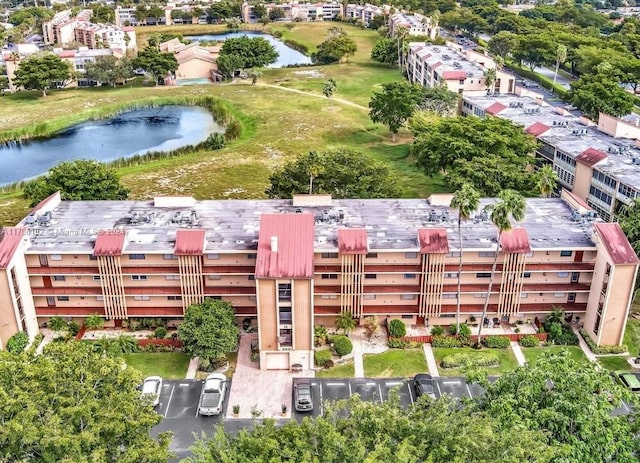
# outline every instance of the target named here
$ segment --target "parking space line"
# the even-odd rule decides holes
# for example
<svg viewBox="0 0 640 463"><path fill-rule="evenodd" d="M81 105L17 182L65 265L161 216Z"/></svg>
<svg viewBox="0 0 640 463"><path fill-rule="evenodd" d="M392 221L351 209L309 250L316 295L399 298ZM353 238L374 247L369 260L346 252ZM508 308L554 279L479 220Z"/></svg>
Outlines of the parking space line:
<svg viewBox="0 0 640 463"><path fill-rule="evenodd" d="M349 393L349 397L353 396L352 395L352 389L351 382L348 382Z"/></svg>
<svg viewBox="0 0 640 463"><path fill-rule="evenodd" d="M444 384L461 384L461 381L457 380L445 380L441 382Z"/></svg>
<svg viewBox="0 0 640 463"><path fill-rule="evenodd" d="M382 394L381 386L379 383L378 386L380 397L380 403L383 403L384 402Z"/></svg>
<svg viewBox="0 0 640 463"><path fill-rule="evenodd" d="M374 386L377 384L374 382L368 382L364 384L367 386Z"/></svg>
<svg viewBox="0 0 640 463"><path fill-rule="evenodd" d="M469 387L468 383L465 384L467 392L469 396L469 398L473 398L473 396Z"/></svg>
<svg viewBox="0 0 640 463"><path fill-rule="evenodd" d="M326 385L329 386L343 386L346 384L343 382L327 382Z"/></svg>
<svg viewBox="0 0 640 463"><path fill-rule="evenodd" d="M169 408L173 394L175 389L175 385L173 385L171 391L170 396L167 402L167 405L165 411L164 418L166 418L167 417Z"/></svg>
<svg viewBox="0 0 640 463"><path fill-rule="evenodd" d="M630 413L630 409L629 408L624 401L620 401L622 402L622 406L623 406L627 413Z"/></svg>
<svg viewBox="0 0 640 463"><path fill-rule="evenodd" d="M411 402L411 404L414 404L414 400L412 390L411 392L411 387L410 383L405 384L407 385L408 390Z"/></svg>
<svg viewBox="0 0 640 463"><path fill-rule="evenodd" d="M402 384L402 382L394 381L396 382L386 382L385 385L388 386L397 386Z"/></svg>
<svg viewBox="0 0 640 463"><path fill-rule="evenodd" d="M438 391L438 398L442 396L442 393L438 382L435 383Z"/></svg>

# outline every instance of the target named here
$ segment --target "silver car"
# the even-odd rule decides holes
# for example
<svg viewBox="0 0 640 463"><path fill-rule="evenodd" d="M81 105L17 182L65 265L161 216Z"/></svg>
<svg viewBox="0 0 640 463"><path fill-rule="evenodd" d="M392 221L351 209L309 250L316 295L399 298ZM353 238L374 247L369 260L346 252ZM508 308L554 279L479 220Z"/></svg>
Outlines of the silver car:
<svg viewBox="0 0 640 463"><path fill-rule="evenodd" d="M141 391L141 398L144 400L149 401L152 405L154 407L158 406L160 398L160 394L162 389L162 377L157 376L146 377L142 384Z"/></svg>
<svg viewBox="0 0 640 463"><path fill-rule="evenodd" d="M227 388L227 378L223 374L217 373L212 373L207 376L204 382L199 402L198 410L198 414L208 416L222 414L222 408L226 394Z"/></svg>

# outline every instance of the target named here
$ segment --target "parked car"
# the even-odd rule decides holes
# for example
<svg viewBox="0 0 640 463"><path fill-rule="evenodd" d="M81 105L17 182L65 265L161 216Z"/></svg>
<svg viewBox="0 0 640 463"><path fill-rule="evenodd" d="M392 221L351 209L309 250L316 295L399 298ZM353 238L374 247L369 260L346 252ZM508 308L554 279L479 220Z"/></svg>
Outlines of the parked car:
<svg viewBox="0 0 640 463"><path fill-rule="evenodd" d="M640 378L635 374L623 371L616 371L614 374L615 376L622 385L627 388L633 392L640 392Z"/></svg>
<svg viewBox="0 0 640 463"><path fill-rule="evenodd" d="M313 401L311 383L307 381L302 381L294 384L294 402L295 410L300 412L313 411Z"/></svg>
<svg viewBox="0 0 640 463"><path fill-rule="evenodd" d="M158 376L152 376L144 379L141 388L141 398L149 401L152 405L154 407L158 406L160 398L160 394L162 389L162 378Z"/></svg>
<svg viewBox="0 0 640 463"><path fill-rule="evenodd" d="M417 398L423 395L427 395L434 399L436 398L435 389L435 384L433 379L430 374L417 374L414 378L413 383Z"/></svg>
<svg viewBox="0 0 640 463"><path fill-rule="evenodd" d="M198 407L198 414L207 416L218 415L222 413L222 409L227 390L227 379L225 375L218 373L213 373L208 375L204 381Z"/></svg>

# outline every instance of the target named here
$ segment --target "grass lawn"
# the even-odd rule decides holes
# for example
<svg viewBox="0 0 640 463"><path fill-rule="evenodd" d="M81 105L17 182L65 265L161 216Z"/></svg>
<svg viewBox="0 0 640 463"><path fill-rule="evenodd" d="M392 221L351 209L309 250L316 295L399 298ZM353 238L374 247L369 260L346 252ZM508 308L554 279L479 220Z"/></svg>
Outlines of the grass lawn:
<svg viewBox="0 0 640 463"><path fill-rule="evenodd" d="M566 349L569 353L571 358L577 361L584 362L588 361L583 352L579 346L551 346L547 347L536 347L530 348L520 347L527 361L532 364L536 362L537 360L543 353L548 352L556 353Z"/></svg>
<svg viewBox="0 0 640 463"><path fill-rule="evenodd" d="M316 371L316 377L321 378L353 378L355 375L355 370L354 365L351 361L351 363L345 363L329 369L324 369Z"/></svg>
<svg viewBox="0 0 640 463"><path fill-rule="evenodd" d="M470 348L433 348L435 358L439 368L439 372L441 376L464 376L460 368L445 369L440 366L442 359L449 355L457 353L465 353L471 356L479 352L495 354L499 359L500 365L491 367L480 367L485 370L490 375L501 375L516 368L518 363L510 347L506 349L483 349L480 351Z"/></svg>
<svg viewBox="0 0 640 463"><path fill-rule="evenodd" d="M598 357L598 361L602 367L608 370L613 371L621 370L622 371L630 371L630 366L627 361L627 357L623 356L607 356L605 357Z"/></svg>
<svg viewBox="0 0 640 463"><path fill-rule="evenodd" d="M186 375L190 358L189 354L178 352L167 352L165 353L136 353L124 355L124 359L128 365L140 371L144 377L151 376L160 376L164 379L183 379Z"/></svg>
<svg viewBox="0 0 640 463"><path fill-rule="evenodd" d="M428 369L423 350L421 349L392 349L380 354L366 354L363 359L364 363L364 372L366 377L411 377L419 373L427 373Z"/></svg>

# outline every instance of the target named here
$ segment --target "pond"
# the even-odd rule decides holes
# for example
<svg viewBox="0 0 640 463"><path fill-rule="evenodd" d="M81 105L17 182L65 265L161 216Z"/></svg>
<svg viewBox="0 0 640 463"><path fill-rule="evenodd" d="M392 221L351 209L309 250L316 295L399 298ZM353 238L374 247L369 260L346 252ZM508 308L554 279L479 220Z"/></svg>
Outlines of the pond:
<svg viewBox="0 0 640 463"><path fill-rule="evenodd" d="M211 113L202 107L173 105L154 108L129 111L114 117L87 122L73 126L46 140L7 143L0 146L0 186L32 178L47 172L50 168L63 161L78 159L93 159L104 162L154 151L171 151L189 145L194 145L206 140L212 132L224 132L224 128L215 122Z"/></svg>
<svg viewBox="0 0 640 463"><path fill-rule="evenodd" d="M311 58L298 51L291 48L271 35L266 33L249 31L236 32L220 34L214 34L186 36L185 39L196 41L222 41L228 38L233 38L245 36L254 37L262 37L271 43L279 54L277 61L266 67L273 68L279 68L292 65L311 64Z"/></svg>

